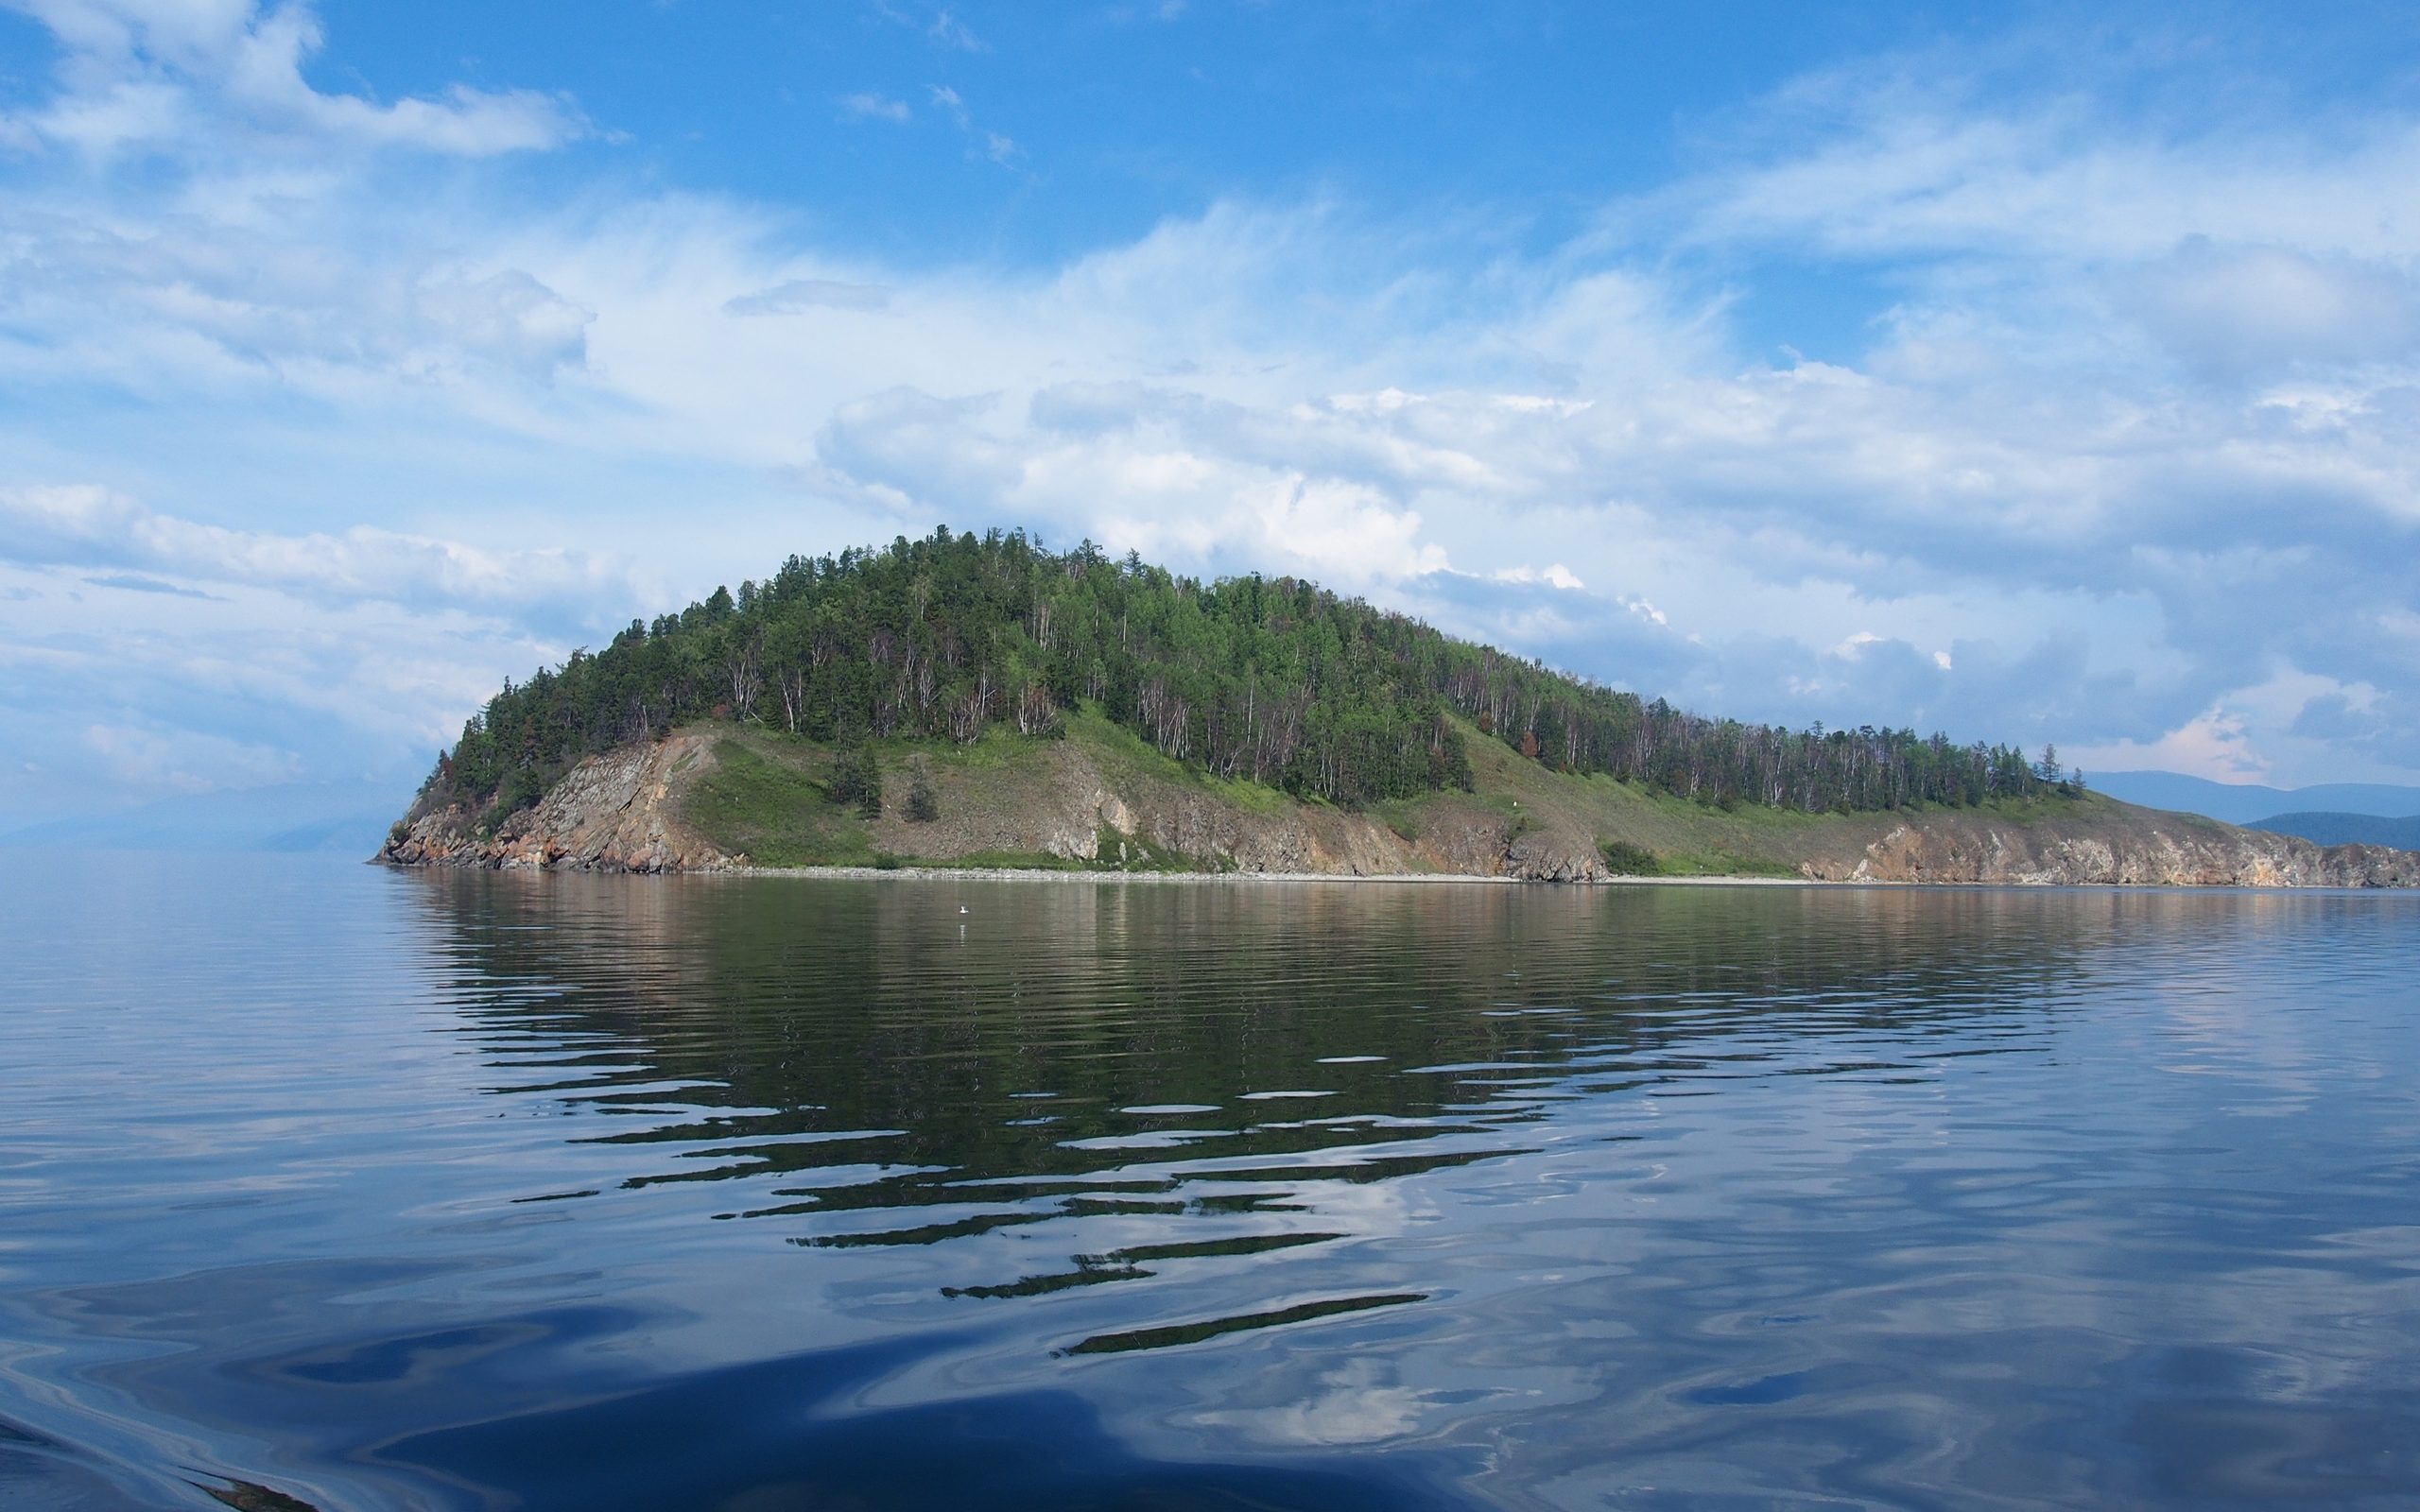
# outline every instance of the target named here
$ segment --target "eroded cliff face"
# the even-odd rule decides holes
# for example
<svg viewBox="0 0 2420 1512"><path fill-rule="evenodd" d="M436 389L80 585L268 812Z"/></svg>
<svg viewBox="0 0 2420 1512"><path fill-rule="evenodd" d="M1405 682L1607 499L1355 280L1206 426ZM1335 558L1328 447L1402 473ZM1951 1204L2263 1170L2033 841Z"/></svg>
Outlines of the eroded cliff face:
<svg viewBox="0 0 2420 1512"><path fill-rule="evenodd" d="M1852 858L1835 854L1811 859L1802 868L1807 876L1824 880L1993 884L2390 887L2420 885L2420 854L2367 846L2319 847L2302 839L2144 810L2123 809L2094 828L2057 818L2015 826L1977 814L1949 814L1897 820Z"/></svg>
<svg viewBox="0 0 2420 1512"><path fill-rule="evenodd" d="M729 869L735 861L695 833L679 817L677 790L712 763L711 742L682 733L661 742L637 744L581 761L534 807L509 817L491 837L475 833L476 815L458 806L416 808L393 831L377 859L399 865L447 865L511 868L549 868L614 871L656 872Z"/></svg>
<svg viewBox="0 0 2420 1512"><path fill-rule="evenodd" d="M1127 867L1171 860L1198 869L1250 873L1366 876L1429 874L1580 882L1609 880L1597 842L1624 836L1588 803L1586 791L1527 779L1528 805L1451 794L1429 801L1404 833L1371 816L1246 794L1125 765L1072 740L1036 746L1012 772L940 772L942 818L922 824L903 818L908 775L890 772L883 816L865 825L873 850L942 864L1005 852ZM2323 848L2297 838L2098 801L2086 811L2020 822L1988 812L1863 815L1807 821L1762 858L1807 880L1925 884L2078 884L2366 887L2420 885L2420 854L2362 846ZM583 760L535 808L510 817L492 837L474 833L475 816L458 808L415 809L379 856L391 863L648 872L726 870L754 864L744 851L724 850L683 819L683 792L714 768L720 734L690 731Z"/></svg>

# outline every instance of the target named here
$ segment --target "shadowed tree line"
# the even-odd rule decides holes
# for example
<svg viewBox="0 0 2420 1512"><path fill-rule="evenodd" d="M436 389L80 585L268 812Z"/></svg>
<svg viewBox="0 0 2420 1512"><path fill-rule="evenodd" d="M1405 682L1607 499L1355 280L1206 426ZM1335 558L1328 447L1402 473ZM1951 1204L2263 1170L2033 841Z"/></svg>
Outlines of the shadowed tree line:
<svg viewBox="0 0 2420 1512"><path fill-rule="evenodd" d="M579 758L700 719L749 721L828 743L898 738L969 743L1000 727L1038 739L1058 735L1062 713L1086 702L1167 756L1222 777L1271 785L1300 798L1352 804L1473 785L1459 714L1488 737L1559 771L1603 774L1701 801L1823 811L1887 809L1926 802L1962 806L2068 785L2010 746L1961 745L1909 730L1804 730L1703 717L1445 635L1417 621L1289 577L1241 576L1206 584L1092 545L1054 554L1021 531L955 534L943 527L928 539L786 562L776 574L643 624L497 695L438 763L424 794L507 814L532 803Z"/></svg>

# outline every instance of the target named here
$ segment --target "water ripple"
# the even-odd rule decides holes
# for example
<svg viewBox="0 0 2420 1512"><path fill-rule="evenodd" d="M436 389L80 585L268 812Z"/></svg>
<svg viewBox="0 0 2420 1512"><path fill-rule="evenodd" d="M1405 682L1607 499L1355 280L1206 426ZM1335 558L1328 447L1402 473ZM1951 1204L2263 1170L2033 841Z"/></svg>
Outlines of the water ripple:
<svg viewBox="0 0 2420 1512"><path fill-rule="evenodd" d="M1040 885L412 875L285 862L81 859L0 900L0 948L11 962L0 1162L0 1493L30 1504L634 1507L1713 1505L2408 1504L2420 1494L2420 1035L2407 988L2420 899L2316 895Z"/></svg>

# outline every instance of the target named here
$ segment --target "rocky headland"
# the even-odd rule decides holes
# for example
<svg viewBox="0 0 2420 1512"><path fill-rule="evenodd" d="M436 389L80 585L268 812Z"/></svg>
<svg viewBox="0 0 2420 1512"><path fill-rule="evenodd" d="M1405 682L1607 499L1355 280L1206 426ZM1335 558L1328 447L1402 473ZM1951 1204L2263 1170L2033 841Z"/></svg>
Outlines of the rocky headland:
<svg viewBox="0 0 2420 1512"><path fill-rule="evenodd" d="M835 753L807 742L724 725L694 727L581 759L533 805L488 825L465 805L424 801L397 824L377 859L390 864L660 873L835 866L1353 877L1420 876L1594 883L1647 875L1867 883L2379 887L2420 885L2420 853L2360 845L2327 846L2086 795L2013 805L1816 815L1755 809L1721 811L1605 779L1555 774L1490 742L1478 742L1474 788L1357 812L1190 772L1099 722L1078 722L1063 740L994 739L967 747L908 751L885 763L878 815L833 803L823 792ZM924 782L933 816L908 818L910 787Z"/></svg>

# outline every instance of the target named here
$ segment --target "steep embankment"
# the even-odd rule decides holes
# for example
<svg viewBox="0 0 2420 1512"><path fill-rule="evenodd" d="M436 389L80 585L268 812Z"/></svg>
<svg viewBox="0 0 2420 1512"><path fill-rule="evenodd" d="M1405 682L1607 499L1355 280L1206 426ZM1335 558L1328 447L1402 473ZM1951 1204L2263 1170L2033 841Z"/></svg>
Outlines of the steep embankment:
<svg viewBox="0 0 2420 1512"><path fill-rule="evenodd" d="M995 734L967 746L883 747L884 801L876 817L831 803L822 786L834 757L824 747L728 724L700 726L582 760L537 803L482 833L469 809L425 802L397 825L380 858L392 863L656 871L890 863L1090 869L1368 875L1417 873L1578 881L1607 878L1606 842L1635 848L1626 868L1669 876L1756 876L1877 882L2420 886L2420 854L2362 846L2329 847L2086 796L1960 809L1815 816L1749 806L1723 812L1600 777L1560 776L1490 740L1471 739L1476 792L1446 791L1357 812L1294 800L1267 786L1221 781L1167 759L1107 720L1077 714L1061 741ZM906 817L919 773L932 799L933 818Z"/></svg>
<svg viewBox="0 0 2420 1512"><path fill-rule="evenodd" d="M713 737L683 732L660 742L638 743L579 762L535 807L514 815L491 833L478 827L477 816L459 805L419 804L393 828L377 859L399 865L445 865L654 872L728 868L736 859L683 821L674 793L713 768Z"/></svg>

